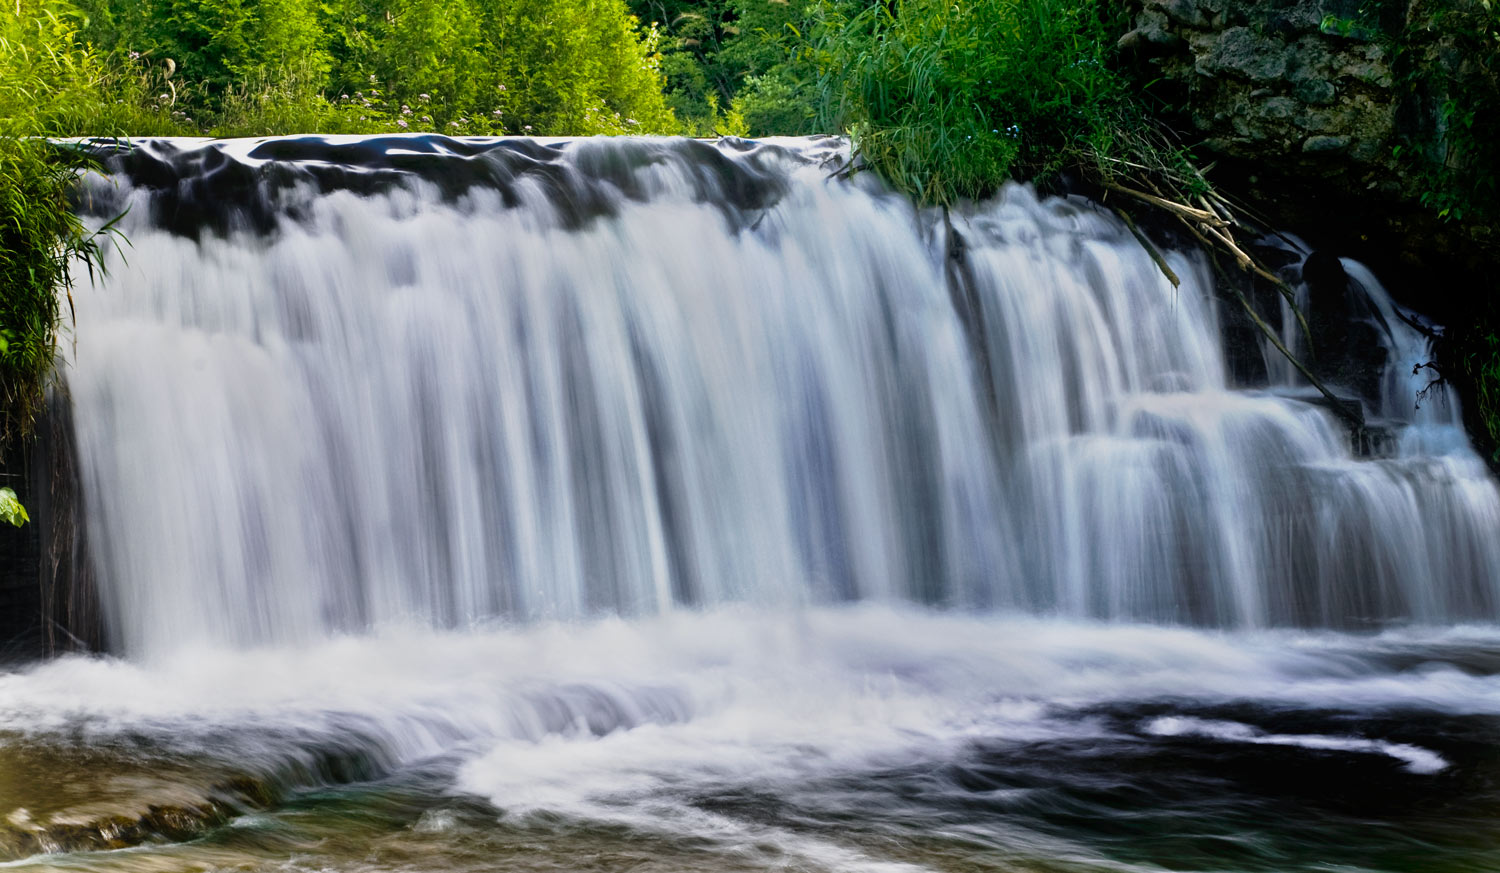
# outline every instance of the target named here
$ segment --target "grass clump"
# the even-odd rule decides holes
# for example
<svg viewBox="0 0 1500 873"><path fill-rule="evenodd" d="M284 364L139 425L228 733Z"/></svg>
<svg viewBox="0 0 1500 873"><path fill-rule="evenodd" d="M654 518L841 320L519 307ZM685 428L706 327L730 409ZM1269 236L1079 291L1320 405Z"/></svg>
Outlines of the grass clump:
<svg viewBox="0 0 1500 873"><path fill-rule="evenodd" d="M815 39L824 126L848 131L865 163L900 188L933 205L989 196L1008 178L1034 180L1044 185L1072 171L1101 184L1128 179L1155 186L1160 196L1182 198L1208 190L1187 156L1146 114L1129 79L1113 66L1115 38L1122 31L1121 6L1096 0L905 0L898 4L824 3Z"/></svg>
<svg viewBox="0 0 1500 873"><path fill-rule="evenodd" d="M0 445L30 432L55 356L63 303L71 286L74 259L94 268L102 237L85 229L74 213L70 197L77 173L92 161L84 151L44 139L86 134L106 136L123 132L168 133L177 131L166 108L147 94L141 72L126 65L110 70L79 36L82 22L71 5L41 0L13 0L0 9Z"/></svg>

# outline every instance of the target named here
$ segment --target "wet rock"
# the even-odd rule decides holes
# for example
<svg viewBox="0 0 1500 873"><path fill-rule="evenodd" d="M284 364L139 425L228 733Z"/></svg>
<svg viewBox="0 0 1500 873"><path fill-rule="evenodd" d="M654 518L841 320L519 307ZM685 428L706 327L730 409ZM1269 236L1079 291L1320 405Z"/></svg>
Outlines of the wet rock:
<svg viewBox="0 0 1500 873"><path fill-rule="evenodd" d="M1301 273L1308 290L1306 310L1315 356L1310 366L1324 383L1342 387L1355 392L1373 405L1379 401L1380 378L1385 366L1387 354L1376 317L1369 304L1367 295L1352 283L1338 257L1326 251L1314 251L1303 263Z"/></svg>
<svg viewBox="0 0 1500 873"><path fill-rule="evenodd" d="M1157 0L1150 5L1161 10L1173 23L1183 26L1197 28L1206 28L1210 26L1210 20L1196 0Z"/></svg>
<svg viewBox="0 0 1500 873"><path fill-rule="evenodd" d="M1311 136L1303 143L1302 148L1303 153L1343 152L1347 151L1351 143L1351 138L1347 136L1325 136Z"/></svg>
<svg viewBox="0 0 1500 873"><path fill-rule="evenodd" d="M1316 78L1306 78L1293 84L1291 94L1296 100L1306 104L1315 105L1326 105L1334 103L1337 97L1337 89L1333 84L1325 80Z"/></svg>
<svg viewBox="0 0 1500 873"><path fill-rule="evenodd" d="M1143 57L1157 57L1177 51L1183 44L1182 39L1169 32L1160 20L1147 20L1121 38L1118 43L1119 48Z"/></svg>
<svg viewBox="0 0 1500 873"><path fill-rule="evenodd" d="M65 740L40 740L0 736L0 861L47 853L117 849L157 842L175 842L194 838L244 812L270 804L270 790L258 779L201 761L161 759L129 745L105 746Z"/></svg>

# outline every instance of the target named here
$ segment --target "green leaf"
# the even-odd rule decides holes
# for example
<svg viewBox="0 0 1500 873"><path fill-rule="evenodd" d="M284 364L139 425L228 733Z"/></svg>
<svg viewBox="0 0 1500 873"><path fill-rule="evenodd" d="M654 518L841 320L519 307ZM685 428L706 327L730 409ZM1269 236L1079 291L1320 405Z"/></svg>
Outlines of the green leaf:
<svg viewBox="0 0 1500 873"><path fill-rule="evenodd" d="M30 520L25 508L20 502L15 491L9 487L2 487L0 491L0 521L5 521L16 527L20 527Z"/></svg>

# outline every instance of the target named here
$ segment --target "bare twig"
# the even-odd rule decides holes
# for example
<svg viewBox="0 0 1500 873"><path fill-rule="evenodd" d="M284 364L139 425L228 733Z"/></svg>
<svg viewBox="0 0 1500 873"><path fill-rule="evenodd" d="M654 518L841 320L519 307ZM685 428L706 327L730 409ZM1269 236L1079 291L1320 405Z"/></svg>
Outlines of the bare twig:
<svg viewBox="0 0 1500 873"><path fill-rule="evenodd" d="M1207 225L1219 227L1226 226L1226 222L1215 213L1174 202L1161 197L1114 183L1107 183L1108 189L1117 191L1162 209L1180 217L1191 219Z"/></svg>
<svg viewBox="0 0 1500 873"><path fill-rule="evenodd" d="M1425 337L1434 342L1440 341L1442 337L1431 328L1418 322L1402 313L1399 308L1393 308L1394 313L1401 321L1419 332Z"/></svg>

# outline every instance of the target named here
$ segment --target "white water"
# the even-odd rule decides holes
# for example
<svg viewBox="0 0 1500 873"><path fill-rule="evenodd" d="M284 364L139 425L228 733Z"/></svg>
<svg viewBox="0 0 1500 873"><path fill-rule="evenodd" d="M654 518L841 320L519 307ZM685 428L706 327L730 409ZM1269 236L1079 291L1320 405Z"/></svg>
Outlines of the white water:
<svg viewBox="0 0 1500 873"><path fill-rule="evenodd" d="M953 219L966 261L955 270L941 216L829 172L840 147L823 140L755 146L614 140L551 143L545 161L509 163L507 148L477 157L501 182L444 197L440 163L380 194L352 192L379 162L349 167L348 189L319 193L312 159L259 164L254 143L186 144L195 169L91 181L95 195L124 207L131 246L99 286L80 288L71 385L89 538L111 642L125 659L68 657L0 677L0 742L50 742L85 762L96 748L209 762L287 790L291 803L245 815L199 841L17 861L25 870L451 870L514 869L597 869L643 839L650 869L871 871L1213 869L1386 869L1348 846L1402 858L1404 838L1367 814L1309 833L1296 772L1321 766L1336 799L1372 774L1395 792L1451 791L1477 759L1464 743L1500 715L1500 494L1463 437L1452 397L1415 405L1411 366L1429 354L1370 275L1348 265L1388 324L1389 371L1366 412L1401 431L1389 458L1356 459L1343 429L1272 359L1275 386L1233 386L1204 265L1171 252L1175 291L1116 219L1080 201L1042 201L1020 186ZM1244 844L1225 865L1142 848L1165 834L1227 832ZM1275 820L1229 769L1246 748L1292 782ZM213 202L216 149L262 174L258 188ZM195 209L238 230L177 236ZM1370 622L1414 625L1361 636L1332 630ZM1136 838L1119 840L1120 810L1139 822ZM342 795L327 783L386 776ZM460 798L487 800L476 829ZM357 765L330 777L329 756Z"/></svg>
<svg viewBox="0 0 1500 873"><path fill-rule="evenodd" d="M189 644L278 644L405 620L459 627L497 615L514 620L659 613L683 606L909 599L948 607L1241 627L1412 619L1430 622L1495 618L1500 598L1500 494L1457 430L1455 401L1429 411L1396 458L1357 461L1333 417L1312 405L1228 386L1214 298L1201 263L1168 254L1184 285L1175 291L1116 219L1082 202L1040 201L1020 186L956 220L971 268L973 311L946 275L941 219L863 184L828 179L826 140L724 152L743 177L705 175L702 154L670 141L580 141L553 145L570 188L521 175L512 207L484 187L447 202L420 180L379 196L292 190L276 230L184 239L152 224L153 194L120 179L131 248L100 287L80 289L71 382L90 534L112 643L129 654L167 654ZM771 206L735 209L730 193L759 186ZM1392 373L1425 350L1396 335ZM607 210L575 227L580 190Z"/></svg>
<svg viewBox="0 0 1500 873"><path fill-rule="evenodd" d="M71 657L0 677L0 729L91 748L142 747L215 760L266 781L297 784L330 752L370 762L378 774L437 768L442 780L426 789L433 807L409 828L424 840L479 839L454 821L443 805L461 794L483 798L543 869L551 862L542 833L621 833L704 850L735 869L804 869L842 873L949 869L896 851L887 840L917 840L925 831L959 841L976 863L1028 869L1026 859L1075 860L1079 871L1142 869L1109 861L1107 846L1032 825L1049 810L1109 817L1069 799L1069 788L1088 790L1090 757L1148 755L1152 743L1194 739L1220 747L1289 747L1313 762L1330 755L1388 761L1389 773L1432 781L1449 763L1431 748L1364 737L1348 726L1335 733L1280 732L1189 715L1113 721L1098 708L1166 701L1192 708L1253 704L1258 714L1332 710L1358 719L1418 711L1443 716L1500 715L1500 676L1442 662L1441 652L1500 651L1494 629L1389 632L1373 637L1279 631L1238 633L935 613L868 605L804 610L730 610L453 633L411 628L262 651L188 650L159 665ZM135 863L111 853L32 859L37 869L372 871L408 867L309 843L291 855L234 855L210 843L151 850ZM769 797L817 819L853 816L858 828L789 824L704 802L713 797ZM1049 782L976 792L963 776L995 756L1044 768ZM1235 812L1231 799L1208 796L1198 819L1179 820L1173 827L1199 829ZM305 803L278 825L247 815L235 828L292 828L318 809ZM1417 669L1392 669L1387 657L1426 650L1435 653ZM1391 790L1425 790L1426 782L1397 782ZM1140 814L1152 812L1148 795L1136 795ZM916 779L917 795L898 791L904 780ZM701 858L684 869L720 869ZM436 855L420 869L447 869ZM1130 786L1124 769L1108 784Z"/></svg>

